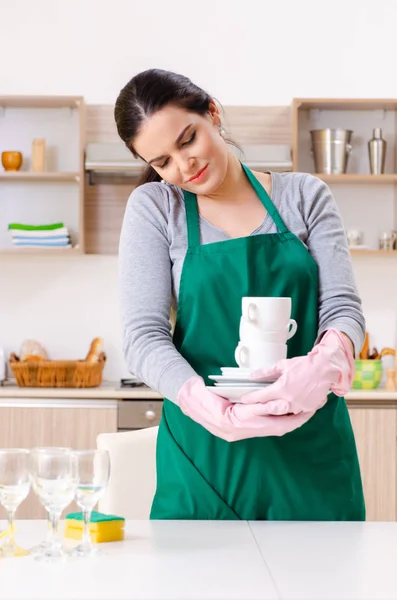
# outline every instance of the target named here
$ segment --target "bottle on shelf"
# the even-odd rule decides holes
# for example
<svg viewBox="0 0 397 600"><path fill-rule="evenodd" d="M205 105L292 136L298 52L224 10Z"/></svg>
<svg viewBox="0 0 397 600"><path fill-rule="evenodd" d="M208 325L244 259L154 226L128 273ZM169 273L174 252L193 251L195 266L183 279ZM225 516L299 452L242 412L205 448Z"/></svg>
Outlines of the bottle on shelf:
<svg viewBox="0 0 397 600"><path fill-rule="evenodd" d="M369 162L370 166L370 170L371 174L378 175L384 173L384 169L387 146L386 141L382 137L382 128L374 128L373 131L373 135L372 139L368 141Z"/></svg>

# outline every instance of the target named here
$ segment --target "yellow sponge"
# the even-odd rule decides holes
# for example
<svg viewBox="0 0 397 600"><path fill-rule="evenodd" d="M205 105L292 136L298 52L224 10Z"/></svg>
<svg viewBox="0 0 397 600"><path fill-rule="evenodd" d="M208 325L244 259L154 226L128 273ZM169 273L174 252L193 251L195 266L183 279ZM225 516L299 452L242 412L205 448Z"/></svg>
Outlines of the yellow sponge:
<svg viewBox="0 0 397 600"><path fill-rule="evenodd" d="M108 515L94 511L92 511L89 528L92 543L96 543L120 541L124 539L124 529L125 519L121 517L113 515ZM83 534L84 524L82 512L77 512L66 515L65 520L64 537L75 540L81 540Z"/></svg>

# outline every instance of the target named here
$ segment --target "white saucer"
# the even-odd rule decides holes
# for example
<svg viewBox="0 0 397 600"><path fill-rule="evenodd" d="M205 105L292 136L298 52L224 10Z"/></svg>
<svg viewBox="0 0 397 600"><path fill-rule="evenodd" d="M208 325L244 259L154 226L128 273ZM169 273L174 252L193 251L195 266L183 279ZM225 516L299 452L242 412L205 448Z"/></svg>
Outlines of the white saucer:
<svg viewBox="0 0 397 600"><path fill-rule="evenodd" d="M226 383L230 382L231 383L247 382L251 383L252 380L247 376L227 375L209 375L208 378L217 382L221 382Z"/></svg>
<svg viewBox="0 0 397 600"><path fill-rule="evenodd" d="M252 369L247 368L235 367L221 367L221 370L223 374L230 373L250 373Z"/></svg>
<svg viewBox="0 0 397 600"><path fill-rule="evenodd" d="M247 374L243 375L239 375L235 374L236 375L209 375L208 378L217 382L228 383L233 383L237 382L242 384L247 383L262 383L261 379L252 380ZM269 381L271 380L266 379L266 383L274 383L275 380Z"/></svg>
<svg viewBox="0 0 397 600"><path fill-rule="evenodd" d="M215 383L214 386L218 388L229 387L252 387L256 388L257 387L266 387L270 385L270 383L268 382L253 382L249 381L251 382L227 382Z"/></svg>
<svg viewBox="0 0 397 600"><path fill-rule="evenodd" d="M245 394L261 389L265 386L256 387L252 386L253 387L245 386L224 386L220 387L210 386L205 386L214 393L217 393L223 397L233 402L238 402L241 397Z"/></svg>

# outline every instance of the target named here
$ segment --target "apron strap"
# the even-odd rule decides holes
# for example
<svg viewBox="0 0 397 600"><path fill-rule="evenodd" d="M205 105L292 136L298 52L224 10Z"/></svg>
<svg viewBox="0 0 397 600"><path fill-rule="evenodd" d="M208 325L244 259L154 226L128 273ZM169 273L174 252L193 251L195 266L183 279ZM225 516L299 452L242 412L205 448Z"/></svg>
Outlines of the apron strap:
<svg viewBox="0 0 397 600"><path fill-rule="evenodd" d="M188 191L184 190L184 196L186 215L187 225L188 243L188 247L192 247L200 245L200 236L199 213L197 199L196 195Z"/></svg>
<svg viewBox="0 0 397 600"><path fill-rule="evenodd" d="M289 231L276 207L269 196L265 189L249 168L247 168L242 162L242 167L248 178L253 188L267 211L273 220L276 226L280 233L288 233Z"/></svg>
<svg viewBox="0 0 397 600"><path fill-rule="evenodd" d="M184 190L184 197L186 213L188 241L188 247L192 247L200 245L200 234L199 213L197 199L196 195L188 191ZM254 190L272 219L280 233L287 233L289 231L275 206L267 193L265 189L254 175L251 170L241 163L243 169Z"/></svg>

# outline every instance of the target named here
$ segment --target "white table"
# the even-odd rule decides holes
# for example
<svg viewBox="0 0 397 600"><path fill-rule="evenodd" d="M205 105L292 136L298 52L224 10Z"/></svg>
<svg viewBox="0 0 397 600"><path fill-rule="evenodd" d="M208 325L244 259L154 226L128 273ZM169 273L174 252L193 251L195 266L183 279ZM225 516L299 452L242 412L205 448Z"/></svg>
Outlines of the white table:
<svg viewBox="0 0 397 600"><path fill-rule="evenodd" d="M31 557L0 560L0 600L9 600L210 600L395 600L397 596L397 523L309 523L205 521L129 521L126 525L126 540L121 543L99 545L105 555L99 557L57 564L39 563ZM44 521L17 521L17 539L21 546L30 547L43 539L46 529Z"/></svg>
<svg viewBox="0 0 397 600"><path fill-rule="evenodd" d="M304 523L250 522L250 526L279 593L279 598L292 600L397 600L397 522L339 523Z"/></svg>
<svg viewBox="0 0 397 600"><path fill-rule="evenodd" d="M221 521L131 521L126 524L126 541L113 544L100 544L100 548L106 555L89 559L82 559L59 564L38 562L31 557L1 559L0 564L0 599L9 600L170 600L277 600L278 595L248 524L242 521L229 522ZM17 542L23 547L31 547L44 539L46 531L45 521L17 521Z"/></svg>

